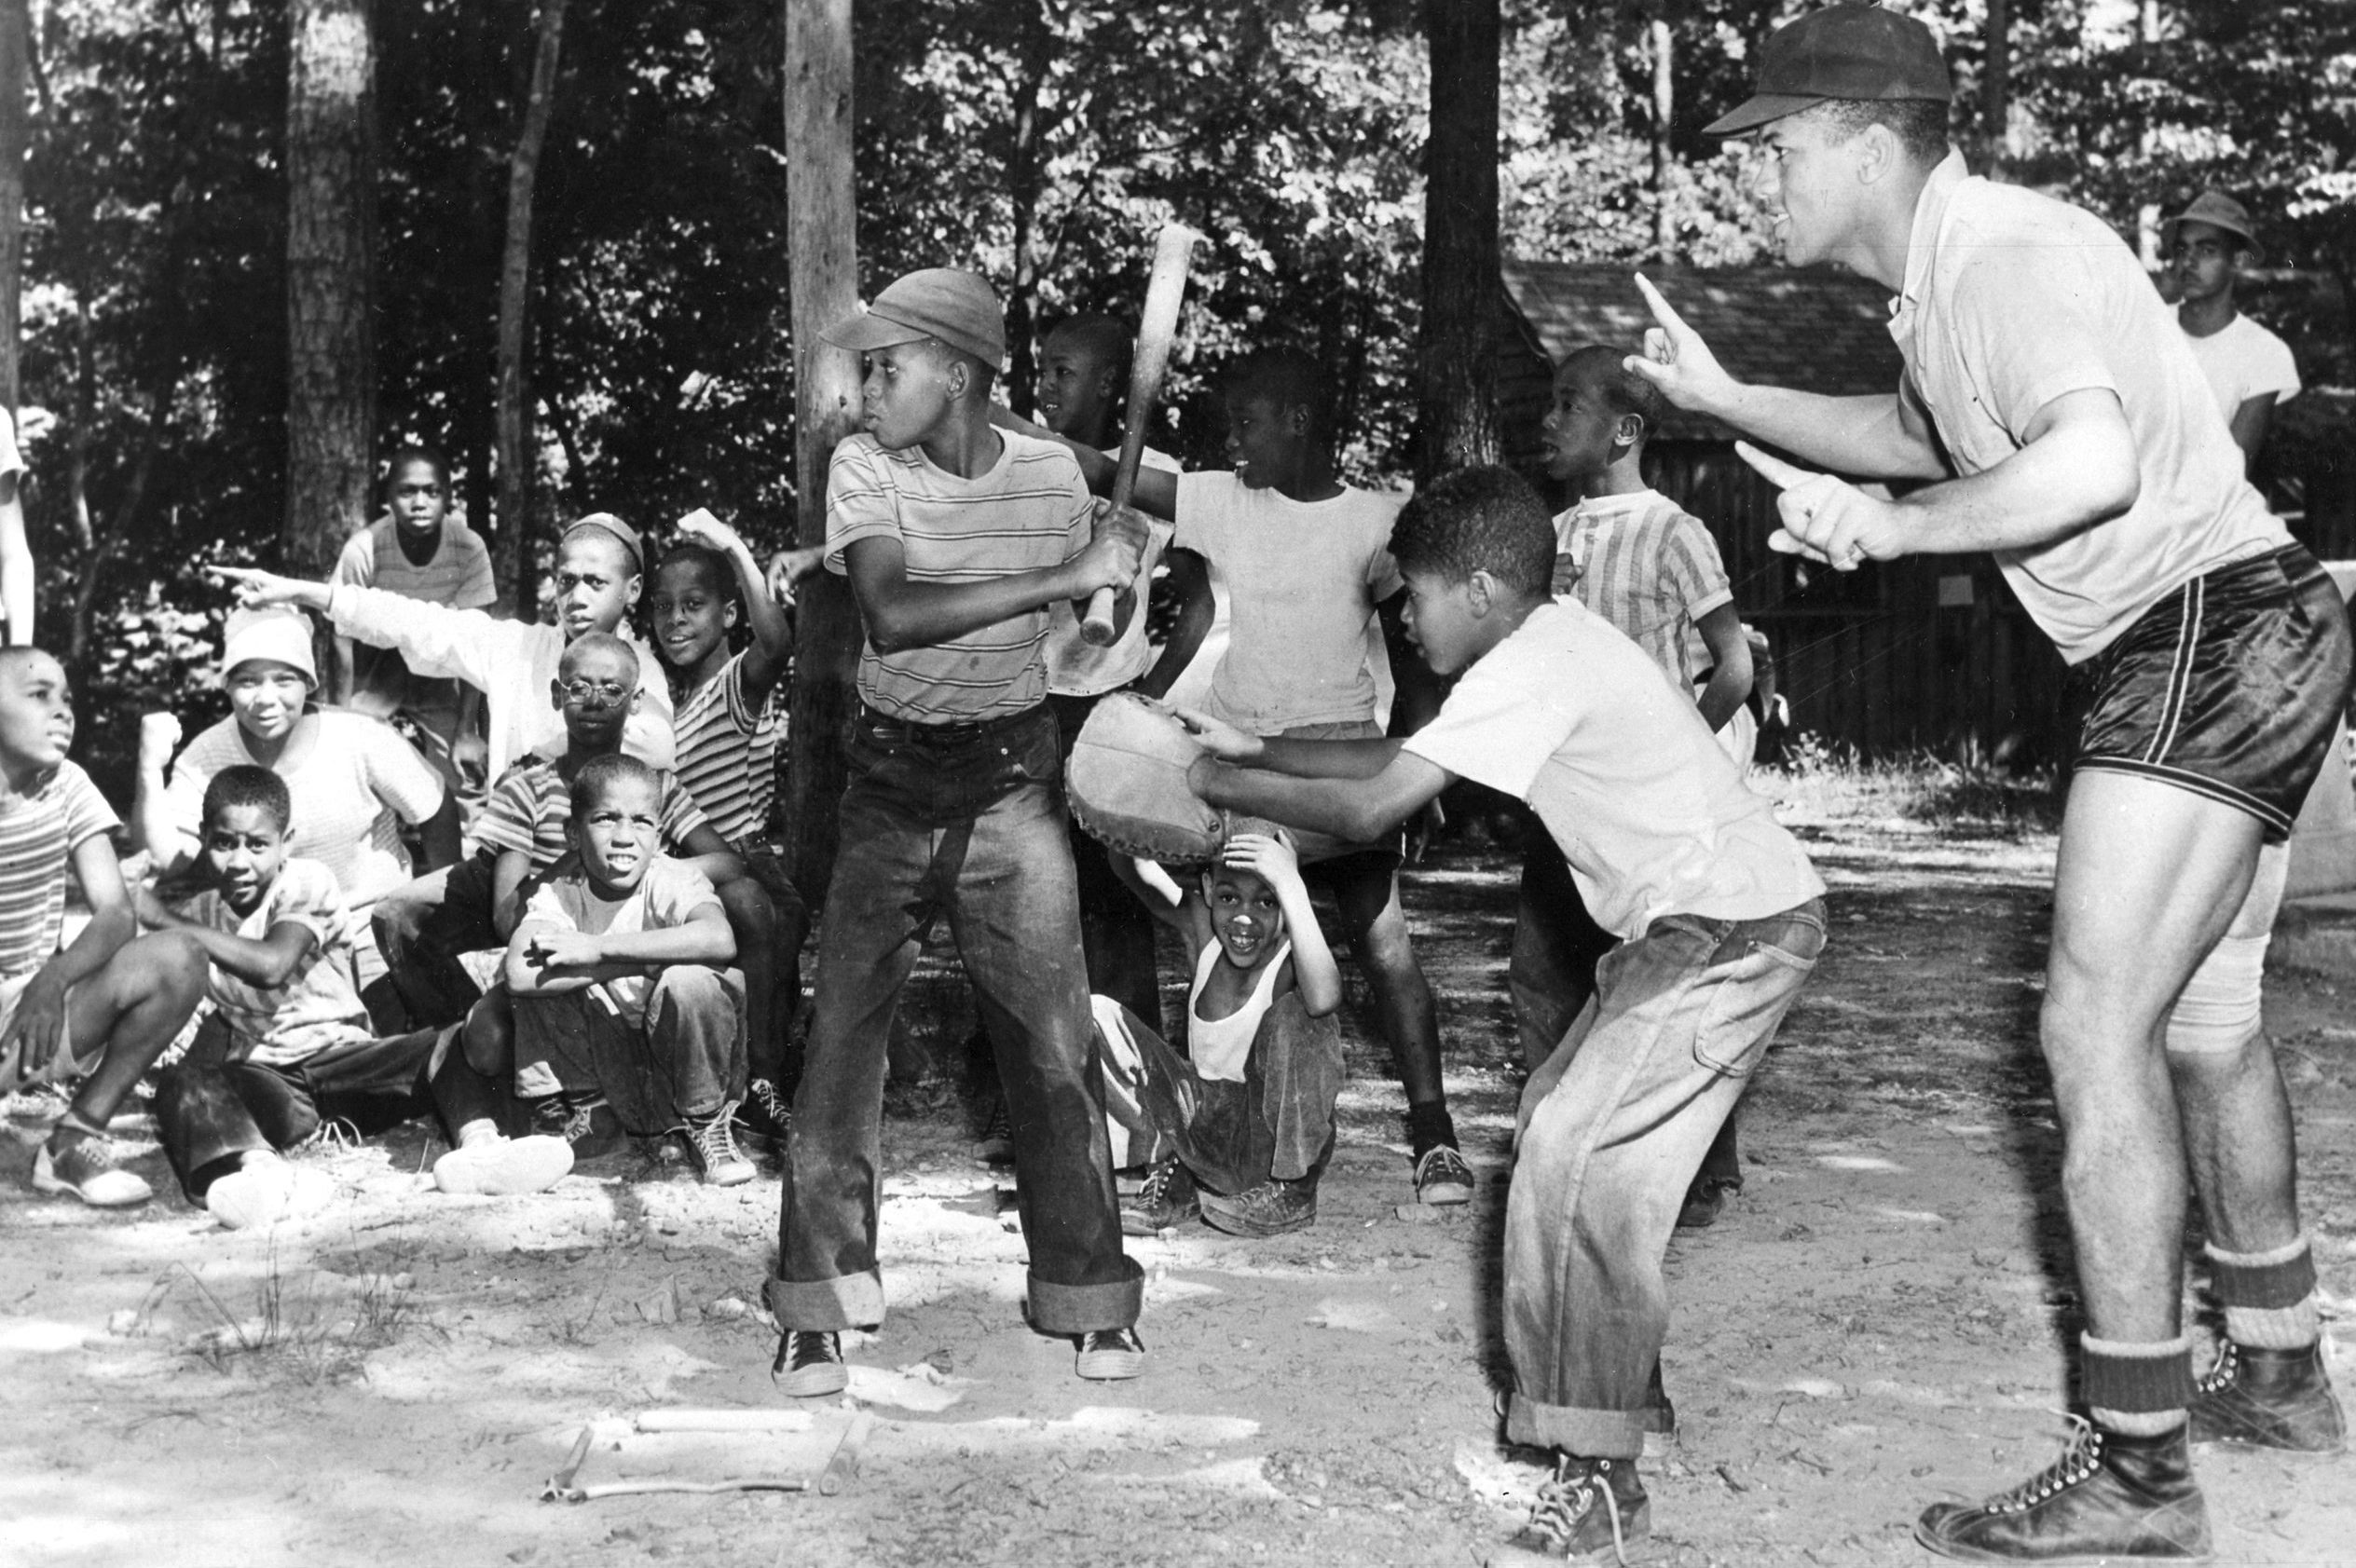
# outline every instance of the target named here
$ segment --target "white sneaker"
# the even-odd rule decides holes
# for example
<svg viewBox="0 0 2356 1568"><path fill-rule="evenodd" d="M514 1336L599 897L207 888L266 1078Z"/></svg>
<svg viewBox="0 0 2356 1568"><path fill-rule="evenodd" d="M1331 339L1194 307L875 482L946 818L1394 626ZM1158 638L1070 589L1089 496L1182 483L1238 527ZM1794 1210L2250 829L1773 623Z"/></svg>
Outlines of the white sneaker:
<svg viewBox="0 0 2356 1568"><path fill-rule="evenodd" d="M543 1192L572 1170L574 1150L564 1138L536 1135L513 1139L500 1137L451 1150L434 1162L433 1171L436 1186L445 1193L492 1195L512 1195Z"/></svg>
<svg viewBox="0 0 2356 1568"><path fill-rule="evenodd" d="M113 1166L111 1149L103 1139L91 1138L79 1140L61 1155L53 1155L47 1141L39 1148L32 1173L33 1187L45 1193L70 1193L92 1207L129 1207L149 1200L154 1190L143 1178Z"/></svg>
<svg viewBox="0 0 2356 1568"><path fill-rule="evenodd" d="M262 1227L317 1212L334 1199L335 1184L322 1173L297 1166L274 1153L248 1153L240 1168L215 1180L207 1191L205 1205L225 1228L236 1230Z"/></svg>

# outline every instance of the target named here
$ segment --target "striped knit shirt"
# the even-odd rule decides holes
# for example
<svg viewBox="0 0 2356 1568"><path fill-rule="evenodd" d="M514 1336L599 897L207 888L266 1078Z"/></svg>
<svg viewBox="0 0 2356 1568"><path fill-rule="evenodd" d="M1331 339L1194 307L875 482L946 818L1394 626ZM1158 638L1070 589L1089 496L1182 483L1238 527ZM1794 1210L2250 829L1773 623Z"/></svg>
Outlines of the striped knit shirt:
<svg viewBox="0 0 2356 1568"><path fill-rule="evenodd" d="M1697 629L1700 619L1733 599L1719 552L1705 525L1656 490L1587 499L1554 519L1558 549L1554 592L1569 595L1634 641L1684 689L1710 664L1710 654Z"/></svg>
<svg viewBox="0 0 2356 1568"><path fill-rule="evenodd" d="M494 784L480 814L470 829L465 848L470 855L513 850L527 853L535 875L552 867L568 849L565 829L570 814L570 786L555 762L528 753ZM676 853L685 836L708 824L706 816L670 770L656 770L662 791L659 829L664 847Z"/></svg>
<svg viewBox="0 0 2356 1568"><path fill-rule="evenodd" d="M341 552L330 582L381 589L403 597L467 610L495 605L498 593L486 544L462 520L445 518L434 554L421 566L412 562L400 542L397 525L389 514L352 535ZM350 706L384 718L400 710L454 717L459 692L456 680L414 675L398 651L358 644L353 648L354 686Z"/></svg>
<svg viewBox="0 0 2356 1568"><path fill-rule="evenodd" d="M847 575L845 551L855 542L873 537L901 543L910 582L963 583L1060 566L1085 551L1092 536L1091 500L1076 462L1061 445L1012 432L1000 432L1004 449L989 471L968 481L934 466L919 446L885 451L870 433L849 437L833 453L828 497L828 568ZM964 723L1015 714L1042 702L1048 688L1043 649L1050 617L1043 606L931 646L883 654L865 643L856 678L859 698L871 708L917 723Z"/></svg>
<svg viewBox="0 0 2356 1568"><path fill-rule="evenodd" d="M775 759L787 727L783 685L773 686L757 710L748 705L744 689L744 653L733 654L717 675L679 700L674 716L678 781L724 839L739 849L766 835L774 800Z"/></svg>
<svg viewBox="0 0 2356 1568"><path fill-rule="evenodd" d="M36 791L0 814L0 981L36 972L56 952L62 928L67 867L71 856L85 841L120 826L119 818L79 766L66 760Z"/></svg>

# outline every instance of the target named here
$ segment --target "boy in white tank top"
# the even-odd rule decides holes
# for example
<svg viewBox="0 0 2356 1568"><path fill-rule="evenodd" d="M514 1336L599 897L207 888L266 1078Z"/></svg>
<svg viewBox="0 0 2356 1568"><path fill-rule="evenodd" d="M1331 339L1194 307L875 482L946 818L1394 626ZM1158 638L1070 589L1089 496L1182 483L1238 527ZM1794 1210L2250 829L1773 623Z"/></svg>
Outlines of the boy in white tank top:
<svg viewBox="0 0 2356 1568"><path fill-rule="evenodd" d="M1121 1210L1125 1233L1146 1236L1198 1215L1229 1234L1268 1237L1313 1223L1317 1183L1334 1139L1334 1113L1345 1066L1334 1013L1342 999L1338 970L1313 913L1291 840L1271 824L1245 818L1235 823L1218 858L1175 905L1145 889L1146 903L1189 944L1191 975L1186 1013L1189 1057L1182 1057L1133 1012L1106 997L1094 996L1100 1060L1116 1165L1150 1164L1147 1180Z"/></svg>

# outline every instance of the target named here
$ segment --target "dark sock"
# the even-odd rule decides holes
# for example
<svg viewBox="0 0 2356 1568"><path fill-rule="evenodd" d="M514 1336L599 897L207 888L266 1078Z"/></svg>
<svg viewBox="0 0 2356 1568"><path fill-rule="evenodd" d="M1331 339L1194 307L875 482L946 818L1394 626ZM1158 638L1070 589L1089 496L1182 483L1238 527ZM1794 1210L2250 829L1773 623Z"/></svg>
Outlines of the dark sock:
<svg viewBox="0 0 2356 1568"><path fill-rule="evenodd" d="M1409 1105L1405 1120L1414 1157L1418 1158L1434 1146L1458 1147L1457 1136L1449 1111L1444 1100Z"/></svg>

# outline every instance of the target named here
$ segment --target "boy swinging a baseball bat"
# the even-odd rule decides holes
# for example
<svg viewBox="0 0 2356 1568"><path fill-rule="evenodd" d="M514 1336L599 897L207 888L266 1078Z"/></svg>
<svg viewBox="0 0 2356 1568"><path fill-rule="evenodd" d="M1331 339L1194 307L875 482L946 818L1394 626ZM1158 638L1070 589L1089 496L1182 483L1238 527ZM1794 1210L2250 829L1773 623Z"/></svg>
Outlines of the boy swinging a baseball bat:
<svg viewBox="0 0 2356 1568"><path fill-rule="evenodd" d="M1556 1466L1517 1545L1540 1557L1588 1561L1649 1530L1649 1501L1635 1468L1658 1400L1656 1374L1669 1314L1662 1261L1689 1181L1815 964L1825 939L1823 882L1766 801L1750 792L1694 707L1666 688L1648 654L1575 600L1551 598L1556 539L1542 504L1523 480L1500 468L1453 471L1421 490L1401 510L1390 548L1407 584L1406 632L1434 674L1462 675L1434 719L1409 739L1314 740L1250 736L1201 712L1180 712L1207 746L1189 781L1208 803L1360 841L1405 820L1460 776L1524 799L1559 847L1590 912L1621 941L1597 965L1596 994L1523 1091L1504 1242L1503 1330L1513 1375L1507 1438L1556 1451Z"/></svg>
<svg viewBox="0 0 2356 1568"><path fill-rule="evenodd" d="M936 267L900 278L826 339L864 355L863 429L835 449L827 493L827 568L848 576L866 626L840 832L817 965L815 1015L782 1189L779 1261L767 1296L783 1331L773 1375L788 1396L822 1396L847 1386L840 1330L881 1324L886 1304L876 1254L881 1103L892 1013L930 925L945 912L983 1012L1010 1111L1034 1329L1077 1341L1079 1376L1112 1380L1142 1373L1142 1271L1123 1251L1081 948L1080 922L1043 648L1051 604L1115 587L1116 625L1134 613L1143 521L1098 510L1062 447L991 427L989 390L1006 358L1002 309L986 281L968 272Z"/></svg>

